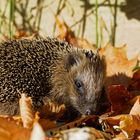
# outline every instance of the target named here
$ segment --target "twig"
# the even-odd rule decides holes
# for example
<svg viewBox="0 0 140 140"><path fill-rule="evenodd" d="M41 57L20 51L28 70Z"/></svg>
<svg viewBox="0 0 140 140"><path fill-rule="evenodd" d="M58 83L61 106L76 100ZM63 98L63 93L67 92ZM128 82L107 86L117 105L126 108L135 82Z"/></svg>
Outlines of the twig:
<svg viewBox="0 0 140 140"><path fill-rule="evenodd" d="M96 14L96 46L98 49L99 45L99 41L98 43L99 39L98 28L98 0L96 0L95 8Z"/></svg>
<svg viewBox="0 0 140 140"><path fill-rule="evenodd" d="M9 20L9 37L11 38L13 35L13 26L14 14L14 10L15 0L9 0L10 7Z"/></svg>

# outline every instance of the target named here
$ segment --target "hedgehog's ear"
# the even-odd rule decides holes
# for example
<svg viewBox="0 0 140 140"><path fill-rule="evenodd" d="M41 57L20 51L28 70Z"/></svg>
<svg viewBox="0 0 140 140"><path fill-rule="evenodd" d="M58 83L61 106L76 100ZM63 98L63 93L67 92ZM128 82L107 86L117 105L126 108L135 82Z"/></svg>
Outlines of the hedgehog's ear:
<svg viewBox="0 0 140 140"><path fill-rule="evenodd" d="M77 54L70 54L66 57L65 62L64 66L65 68L66 69L68 70L75 65L77 65L78 59L76 55Z"/></svg>
<svg viewBox="0 0 140 140"><path fill-rule="evenodd" d="M92 50L90 50L85 52L86 57L90 59L94 59L94 60L98 58L99 56L98 49L94 54Z"/></svg>
<svg viewBox="0 0 140 140"><path fill-rule="evenodd" d="M86 51L85 54L87 58L91 59L94 55L94 53L90 50L91 51Z"/></svg>

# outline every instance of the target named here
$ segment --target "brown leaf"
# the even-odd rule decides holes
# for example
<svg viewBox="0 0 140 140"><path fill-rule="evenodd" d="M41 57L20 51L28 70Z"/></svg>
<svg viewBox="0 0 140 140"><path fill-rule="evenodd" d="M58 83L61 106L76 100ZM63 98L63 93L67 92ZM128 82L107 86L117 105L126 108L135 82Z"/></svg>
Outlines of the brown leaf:
<svg viewBox="0 0 140 140"><path fill-rule="evenodd" d="M116 135L115 136L112 140L126 140L127 139L125 135L123 134L125 133L120 132L122 133L120 133Z"/></svg>
<svg viewBox="0 0 140 140"><path fill-rule="evenodd" d="M56 131L57 130L58 131L72 128L84 125L84 126L88 126L90 123L90 126L96 123L97 123L98 119L98 116L94 115L90 115L88 116L82 117L72 122L68 123L65 124L59 127L57 127L53 129L52 130L52 131Z"/></svg>
<svg viewBox="0 0 140 140"><path fill-rule="evenodd" d="M138 90L136 91L140 91L140 70L139 70L134 73L129 85L128 89L131 91Z"/></svg>
<svg viewBox="0 0 140 140"><path fill-rule="evenodd" d="M47 119L39 119L38 121L39 123L42 127L44 131L50 130L51 129L56 128L57 124L56 126L56 121L54 121Z"/></svg>
<svg viewBox="0 0 140 140"><path fill-rule="evenodd" d="M109 86L107 90L108 95L110 103L111 103L111 111L112 111L116 114L122 113L122 112L126 111L129 101L131 98L131 96L129 92L128 92L126 87L122 85L111 85L113 86Z"/></svg>
<svg viewBox="0 0 140 140"><path fill-rule="evenodd" d="M81 38L83 39L79 38L76 40L78 41L78 45L80 48L88 50L92 50L94 52L98 51L97 50L96 46L94 45L96 44L92 44L85 39Z"/></svg>
<svg viewBox="0 0 140 140"><path fill-rule="evenodd" d="M89 50L92 50L94 52L98 49L94 46L96 45L94 44L89 43L86 39L81 38L77 38L74 33L71 29L66 23L66 22L62 20L57 16L56 17L56 24L58 28L59 32L58 30L59 33L58 38L62 40L66 40L67 42L71 44L75 47L81 48Z"/></svg>
<svg viewBox="0 0 140 140"><path fill-rule="evenodd" d="M100 50L100 54L101 56L105 56L106 63L107 69L107 73L106 71L107 75L106 83L107 87L108 85L117 84L121 84L127 86L128 86L129 82L130 82L130 78L133 76L133 72L132 71L135 66L136 66L138 58L137 56L131 60L128 60L126 54L126 46L124 46L120 48L116 48L112 46L109 44Z"/></svg>
<svg viewBox="0 0 140 140"><path fill-rule="evenodd" d="M102 121L103 123L105 120L105 123L103 124L107 129L108 130L111 132L113 132L113 129L117 128L122 131L122 132L125 136L126 138L130 138L134 136L135 135L137 135L140 131L140 97L138 97L137 100L131 110L129 116L128 114L124 115L120 115L112 117L100 118ZM116 139L120 136L119 135L115 137ZM106 127L107 126L109 127Z"/></svg>
<svg viewBox="0 0 140 140"><path fill-rule="evenodd" d="M139 80L140 78L140 70L136 71L133 75L132 79L137 80Z"/></svg>
<svg viewBox="0 0 140 140"><path fill-rule="evenodd" d="M114 131L114 133L116 133L115 130L117 130L117 129L123 132L127 138L129 138L133 136L136 130L140 130L140 116L138 115L117 115L119 116L110 117L102 119L105 121L103 125L108 129L106 130L110 130L110 132Z"/></svg>
<svg viewBox="0 0 140 140"><path fill-rule="evenodd" d="M122 132L120 134L116 135L115 136L112 140L128 140L127 135L126 137L127 133L126 135ZM140 140L140 131L135 131L135 133L132 138L129 138L135 140Z"/></svg>
<svg viewBox="0 0 140 140"><path fill-rule="evenodd" d="M77 38L76 38L74 33L66 23L67 22L65 22L61 20L60 19L57 15L56 18L56 24L58 28L59 32L58 38L62 40L64 40L64 39L69 43L75 46L78 46L77 42Z"/></svg>
<svg viewBox="0 0 140 140"><path fill-rule="evenodd" d="M13 37L13 38L18 39L22 38L23 37L28 37L29 35L27 32L20 30L18 31L17 31Z"/></svg>
<svg viewBox="0 0 140 140"><path fill-rule="evenodd" d="M29 140L30 134L31 131L26 129L27 128L23 128L21 123L20 123L16 120L15 120L11 117L0 117L0 140Z"/></svg>
<svg viewBox="0 0 140 140"><path fill-rule="evenodd" d="M64 104L60 105L56 104L57 103L48 102L47 104L40 108L39 113L41 114L39 116L42 118L52 119L50 120L58 119L64 114L65 110L65 105Z"/></svg>

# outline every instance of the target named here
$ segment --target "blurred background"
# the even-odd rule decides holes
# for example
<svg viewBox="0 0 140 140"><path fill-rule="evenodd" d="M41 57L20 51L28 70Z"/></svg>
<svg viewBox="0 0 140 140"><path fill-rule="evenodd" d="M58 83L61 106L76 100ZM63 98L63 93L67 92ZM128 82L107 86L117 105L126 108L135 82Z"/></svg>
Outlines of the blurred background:
<svg viewBox="0 0 140 140"><path fill-rule="evenodd" d="M66 32L69 32L78 38L85 39L92 44L96 44L97 47L103 47L109 43L116 47L120 47L127 43L127 47L128 45L127 52L130 57L132 57L140 52L140 0L0 0L0 38L6 37L10 38L14 36L23 36L35 34L39 34L43 36L50 36L55 37L60 36L62 39L64 35L65 37Z"/></svg>

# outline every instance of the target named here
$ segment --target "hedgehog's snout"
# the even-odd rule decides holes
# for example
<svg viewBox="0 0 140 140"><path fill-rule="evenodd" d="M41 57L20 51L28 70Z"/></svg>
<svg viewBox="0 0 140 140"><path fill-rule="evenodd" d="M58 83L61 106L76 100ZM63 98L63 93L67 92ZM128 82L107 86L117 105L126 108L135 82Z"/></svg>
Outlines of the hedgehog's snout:
<svg viewBox="0 0 140 140"><path fill-rule="evenodd" d="M100 112L98 112L99 110L98 109L98 105L96 103L92 103L90 104L86 104L82 107L80 109L82 110L80 111L82 115L96 115Z"/></svg>
<svg viewBox="0 0 140 140"><path fill-rule="evenodd" d="M87 109L85 112L85 115L91 115L91 109Z"/></svg>

